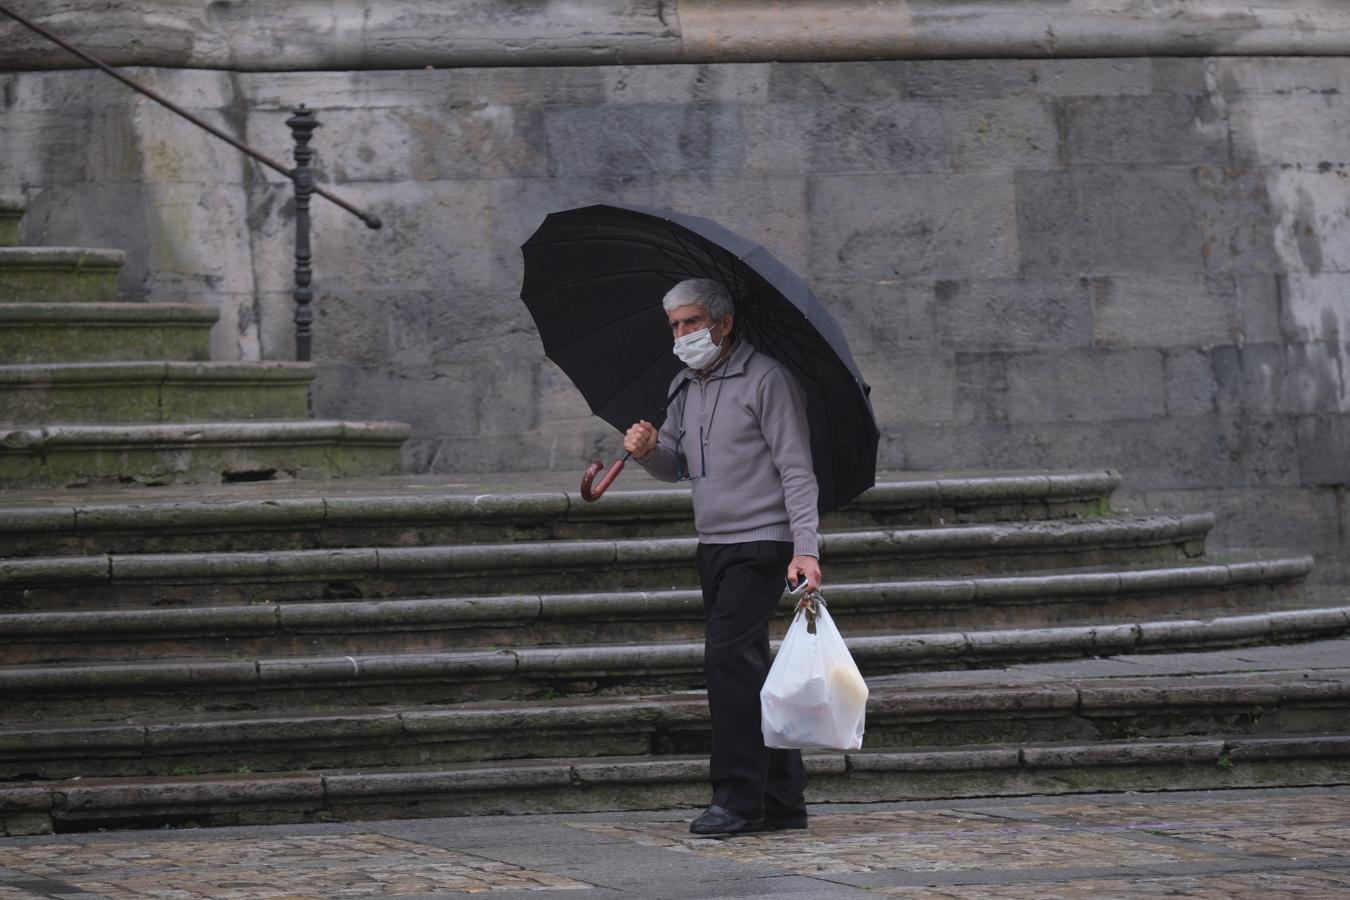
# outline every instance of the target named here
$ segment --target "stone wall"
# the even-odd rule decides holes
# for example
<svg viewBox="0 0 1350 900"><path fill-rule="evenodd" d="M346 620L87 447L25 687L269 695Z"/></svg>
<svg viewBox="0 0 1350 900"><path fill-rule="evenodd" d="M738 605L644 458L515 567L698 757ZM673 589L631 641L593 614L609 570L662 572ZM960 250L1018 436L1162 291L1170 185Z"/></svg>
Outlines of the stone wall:
<svg viewBox="0 0 1350 900"><path fill-rule="evenodd" d="M327 416L404 418L415 426L406 460L414 470L573 469L620 446L544 357L520 301L520 245L549 211L605 200L667 206L711 217L762 242L809 279L839 318L868 380L883 433L881 466L910 469L1116 467L1126 474L1126 506L1217 510L1216 545L1312 548L1325 578L1350 578L1350 143L1350 70L1343 57L926 60L272 73L145 69L140 76L276 157L290 152L284 118L303 100L324 122L316 137L322 180L387 221L380 233L316 199L316 413ZM25 236L44 243L99 243L131 251L122 286L130 296L212 302L226 312L213 344L221 357L284 358L290 355L290 194L284 182L94 72L30 72L0 75L0 192L24 190L34 205Z"/></svg>

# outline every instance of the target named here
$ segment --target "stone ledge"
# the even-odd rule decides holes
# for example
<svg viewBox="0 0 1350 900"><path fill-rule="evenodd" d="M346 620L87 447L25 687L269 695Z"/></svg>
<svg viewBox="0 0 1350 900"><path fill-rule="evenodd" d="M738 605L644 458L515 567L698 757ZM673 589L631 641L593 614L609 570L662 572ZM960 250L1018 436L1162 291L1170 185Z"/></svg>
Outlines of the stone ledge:
<svg viewBox="0 0 1350 900"><path fill-rule="evenodd" d="M1036 58L1192 55L1345 55L1350 52L1350 14L1332 0L1305 0L1292 9L1277 3L1244 4L1239 10L1223 0L1204 0L1147 7L1108 0L1026 0L1009 10L999 3L952 7L938 0L859 4L762 3L755 0L681 0L550 8L515 5L414 3L398 16L372 15L370 2L337 6L312 0L287 3L283 9L237 4L220 11L201 0L150 11L110 14L92 0L64 4L58 17L34 15L114 65L258 71L383 68L434 67L568 65L984 57ZM4 23L0 41L10 48L4 67L20 69L68 68L71 58L12 23ZM277 53L276 34L286 34L285 53Z"/></svg>
<svg viewBox="0 0 1350 900"><path fill-rule="evenodd" d="M573 566L654 566L686 563L693 557L697 538L553 541L438 546L151 554L110 554L113 581L118 584L159 579L288 577L320 579L351 575L426 576L495 570L538 571ZM1185 517L1145 517L1107 522L1093 520L1058 523L1053 527L1020 523L992 526L953 526L880 532L832 532L821 536L824 549L834 561L957 554L1047 551L1075 552L1092 547L1136 548L1202 540L1214 521L1208 514ZM293 443L358 438L378 443L396 440L406 426L367 422L364 431L347 423L259 423L256 429L241 423L168 426L150 425L143 429L77 427L44 429L52 442L105 441L116 446L115 435L139 433L138 441L167 444L176 438L188 447L213 442L251 444L272 436ZM1232 577L1215 568L1182 575L1183 570L1145 570L1139 573L1081 575L1063 590L1110 589L1112 580L1134 590L1186 587ZM41 582L45 566L69 567L72 557L42 557L23 560L24 566L0 567L0 588ZM65 513L45 510L16 514L15 522L65 524ZM1310 557L1297 557L1271 578L1301 577L1312 566ZM28 450L49 445L20 443L34 431L0 432L0 447L8 438ZM313 506L299 509L279 507L272 515L301 518L319 511ZM1037 581L1025 578L1006 589L1035 592ZM992 580L972 580L973 590L991 590Z"/></svg>
<svg viewBox="0 0 1350 900"><path fill-rule="evenodd" d="M431 653L212 660L182 660L145 663L0 667L0 693L28 697L78 695L93 692L106 695L205 688L279 689L328 684L359 685L454 677L465 683L499 680L514 676L544 680L670 673L700 675L703 649L699 641L650 644L605 644ZM849 637L850 651L868 676L927 665L1014 658L1018 660L1091 656L1102 652L1096 626ZM1300 610L1199 621L1150 622L1116 626L1138 636L1132 646L1111 646L1111 652L1141 652L1179 640L1194 646L1233 646L1269 638L1279 627L1284 635L1331 637L1350 631L1350 606L1326 610Z"/></svg>
<svg viewBox="0 0 1350 900"><path fill-rule="evenodd" d="M655 624L702 619L702 600L698 589L648 592L625 591L564 595L542 594L285 603L269 602L208 606L0 612L0 646L13 643L148 640L203 637L218 638L319 636L436 631L465 633L474 626L502 625L514 628L593 621ZM1199 579L1180 566L1171 579L1151 578L1132 583L1085 581L1072 575L844 584L830 588L830 604L847 630L866 623L869 616L935 606L954 612L1020 604L1027 599L1120 598L1178 588L1233 589L1276 582L1260 567L1202 566ZM154 564L155 560L88 557L44 560L0 560L0 584L12 586L76 580L86 584L104 584L137 577L136 563ZM1235 634L1259 634L1277 638L1333 629L1345 618L1341 607L1284 610L1278 618L1229 616ZM1185 619L1142 635L1137 624L1093 625L1093 647L1132 647L1141 640L1162 643L1189 640L1197 623ZM325 571L333 578L370 575L377 564L371 551L332 551ZM254 559L250 574L280 578L293 574L283 560ZM197 577L235 578L241 570L225 564L195 573ZM990 632L991 648L1012 640L1007 634L1026 635L1026 630ZM778 613L788 616L794 601L785 598ZM1200 635L1211 633L1202 621Z"/></svg>
<svg viewBox="0 0 1350 900"><path fill-rule="evenodd" d="M282 441L288 444L307 443L325 443L337 440L359 443L404 442L410 434L410 427L404 423L388 422L355 422L331 420L304 420L300 421L217 422L185 424L157 423L142 425L56 425L48 427L0 429L0 452L12 448L41 449L49 452L66 448L189 447L219 444L253 446Z"/></svg>
<svg viewBox="0 0 1350 900"><path fill-rule="evenodd" d="M188 819L199 824L240 824L256 821L306 821L317 815L455 815L478 811L484 806L521 812L623 809L694 804L706 791L706 756L673 756L656 758L541 759L518 763L484 763L369 772L322 771L252 775L95 779L0 786L3 824L9 833L50 833L58 823L64 830L91 829L104 823L133 822L139 827ZM1130 788L1307 784L1310 776L1299 766L1321 762L1333 768L1316 770L1311 778L1344 777L1350 757L1350 737L1337 735L1272 739L1283 748L1271 769L1260 759L1239 760L1231 754L1246 742L1217 737L1135 742L1028 744L993 749L960 747L907 751L814 751L804 754L815 800L880 800L999 794L1117 789L1120 773L1129 773Z"/></svg>
<svg viewBox="0 0 1350 900"><path fill-rule="evenodd" d="M354 526L448 520L534 522L561 518L582 522L663 515L687 519L693 516L688 490L616 490L606 495L602 503L584 503L576 493L535 491L487 493L445 493L446 489L429 486L416 494L341 494L230 500L157 499L139 496L124 501L8 507L0 519L0 531L28 531L45 523L50 530L71 531L66 522L75 521L74 530L83 533L132 528L138 531L223 526ZM918 478L910 481L882 481L851 503L849 509L872 510L941 503L974 506L984 502L1022 503L1106 498L1121 482L1115 472L1069 473L1026 476L987 476ZM47 307L59 312L75 308L53 303ZM5 307L0 304L0 324L4 322Z"/></svg>
<svg viewBox="0 0 1350 900"><path fill-rule="evenodd" d="M0 365L0 388L45 386L114 387L130 383L181 384L218 383L229 386L244 386L254 384L306 384L313 380L316 368L310 363L288 362L129 361L125 362L59 363Z"/></svg>
<svg viewBox="0 0 1350 900"><path fill-rule="evenodd" d="M94 272L104 270L118 271L126 262L126 252L119 249L104 249L44 246L40 247L0 247L0 278L11 271L36 270L59 272Z"/></svg>
<svg viewBox="0 0 1350 900"><path fill-rule="evenodd" d="M219 309L202 304L140 303L90 303L77 304L55 303L0 303L0 328L31 324L117 326L170 323L175 324L196 324L208 328L219 319Z"/></svg>
<svg viewBox="0 0 1350 900"><path fill-rule="evenodd" d="M400 741L419 748L490 741L497 745L566 735L584 756L586 741L595 736L638 735L642 747L656 734L707 732L709 715L703 693L693 691L674 695L625 698L578 698L544 704L516 703L422 708L406 706L365 712L305 713L218 719L18 726L0 729L0 757L13 769L65 758L86 760L131 759L130 765L152 766L155 759L182 759L184 754L252 755L257 768L259 758L307 746L328 757ZM1317 683L1306 681L1307 672L1285 671L1252 676L1229 674L1205 684L1189 684L1187 677L1157 677L1113 685L1111 678L1075 679L1056 686L987 685L948 689L913 689L875 679L868 706L869 745L878 753L948 753L943 747L900 750L904 744L932 742L934 734L970 735L970 724L994 740L1006 740L1007 722L1037 724L1012 730L1023 735L1074 732L1094 718L1128 716L1133 723L1120 730L1153 729L1148 740L1162 741L1178 727L1173 718L1271 714L1278 709L1322 710L1328 718L1350 705L1350 670L1317 672ZM1306 740L1256 734L1230 741L1229 754L1265 759L1306 753ZM982 753L1018 756L1006 748L983 748ZM1350 739L1336 737L1329 746L1334 749Z"/></svg>

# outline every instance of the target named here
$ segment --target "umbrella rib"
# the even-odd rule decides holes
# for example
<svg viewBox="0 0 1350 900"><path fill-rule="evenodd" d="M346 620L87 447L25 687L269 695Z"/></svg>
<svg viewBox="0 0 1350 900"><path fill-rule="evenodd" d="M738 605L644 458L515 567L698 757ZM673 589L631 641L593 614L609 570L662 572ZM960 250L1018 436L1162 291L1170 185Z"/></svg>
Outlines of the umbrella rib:
<svg viewBox="0 0 1350 900"><path fill-rule="evenodd" d="M751 330L758 330L770 337L780 339L780 344L788 342L783 339L791 336L793 332L789 329L783 327L778 323L759 320L750 326ZM828 353L817 350L814 344L795 344L795 348L811 355L811 357L819 361L830 362L837 360L841 363L844 363L832 350ZM757 327L762 325L767 327ZM822 339L821 343L825 343Z"/></svg>
<svg viewBox="0 0 1350 900"><path fill-rule="evenodd" d="M540 288L522 293L522 299L529 297L534 297L547 292L570 287L593 281L598 281L609 277L648 274L652 274L654 270L646 268L638 269L613 270L593 275L586 276L570 281L554 283L545 288ZM658 271L657 274L665 274Z"/></svg>
<svg viewBox="0 0 1350 900"><path fill-rule="evenodd" d="M553 349L557 350L569 347L581 340L612 326L620 321L652 311L653 305L649 305L631 310L607 320L585 331L573 335L564 343L553 345Z"/></svg>
<svg viewBox="0 0 1350 900"><path fill-rule="evenodd" d="M642 373L647 372L659 363L664 356L669 351L663 348L661 352L651 358L638 370L639 374L620 386L604 397L601 401L590 404L594 412L602 408L621 393L623 389L640 378Z"/></svg>
<svg viewBox="0 0 1350 900"><path fill-rule="evenodd" d="M667 234L681 246L688 256L693 257L697 251L701 251L701 255L707 258L720 282L727 286L732 291L734 297L736 285L728 279L716 253L711 252L709 248L726 251L679 226L680 230L675 231L667 227ZM697 237L701 243L695 248L692 244L689 237ZM677 226L677 223L671 222L668 225Z"/></svg>

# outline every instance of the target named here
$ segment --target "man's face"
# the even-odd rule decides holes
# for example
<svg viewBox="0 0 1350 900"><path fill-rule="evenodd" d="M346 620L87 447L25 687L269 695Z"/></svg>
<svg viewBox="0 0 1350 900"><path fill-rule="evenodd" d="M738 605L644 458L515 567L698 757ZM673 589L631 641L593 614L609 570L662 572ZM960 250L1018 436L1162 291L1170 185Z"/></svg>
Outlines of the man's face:
<svg viewBox="0 0 1350 900"><path fill-rule="evenodd" d="M711 328L710 336L715 344L720 344L730 329L733 318L732 314L728 314L716 322L712 320L707 311L702 305L685 305L669 311L668 318L673 338L679 338L705 328Z"/></svg>

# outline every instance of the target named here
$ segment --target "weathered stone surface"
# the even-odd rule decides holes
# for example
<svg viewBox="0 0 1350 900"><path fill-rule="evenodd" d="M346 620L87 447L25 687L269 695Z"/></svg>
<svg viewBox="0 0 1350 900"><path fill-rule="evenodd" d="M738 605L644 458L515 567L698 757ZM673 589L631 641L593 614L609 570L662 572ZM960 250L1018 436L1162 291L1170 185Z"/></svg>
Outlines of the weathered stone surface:
<svg viewBox="0 0 1350 900"><path fill-rule="evenodd" d="M1163 167L1131 170L1096 166L1046 171L1016 172L1017 241L1024 271L1039 274L1124 274L1142 267L1155 273L1193 271L1202 262L1201 189L1189 170Z"/></svg>
<svg viewBox="0 0 1350 900"><path fill-rule="evenodd" d="M1060 133L1052 106L1041 99L1009 99L949 103L944 106L947 130L947 149L952 168L959 170L1041 168L1055 165L1059 158Z"/></svg>
<svg viewBox="0 0 1350 900"><path fill-rule="evenodd" d="M390 12L370 3L336 9L318 2L293 3L283 11L209 7L197 0L182 0L153 11L124 12L86 25L85 3L68 4L77 28L69 37L115 64L256 69L384 68L405 65L410 57L434 66L519 65L582 65L609 62L690 62L739 60L989 56L1036 57L1102 57L1242 53L1273 55L1344 54L1350 27L1341 9L1327 0L1300 8L1297 17L1280 5L1264 4L1236 11L1220 3L1142 11L1127 4L1088 0L1071 3L1037 3L1013 12L998 8L954 11L936 1L840 8L824 19L812 7L684 0L668 5L642 0L630 0L598 10L547 12L520 5L473 4L449 9L431 3ZM3 32L15 46L13 66L50 67L69 65L66 56L10 24ZM21 2L20 8L44 22L47 8ZM1092 84L1095 89L1121 84L1117 77Z"/></svg>
<svg viewBox="0 0 1350 900"><path fill-rule="evenodd" d="M1350 456L1344 452L1344 448L1350 445L1350 415L1339 414L1335 415L1300 417L1297 421L1297 434L1299 469L1305 483L1316 485L1350 485Z"/></svg>
<svg viewBox="0 0 1350 900"><path fill-rule="evenodd" d="M1224 742L1213 740L1179 740L1170 742L1151 742L1051 747L1026 747L1021 750L1023 764L1032 767L1069 767L1085 765L1097 765L1193 763L1216 763L1225 749Z"/></svg>
<svg viewBox="0 0 1350 900"><path fill-rule="evenodd" d="M891 175L818 176L809 183L811 207L822 221L840 222L839 227L817 228L808 268L819 277L840 281L857 281L863 271L875 278L920 277L940 279L973 275L986 279L1015 273L1018 242L1014 192L1008 178L993 175L895 176ZM886 197L886 203L875 203L877 197Z"/></svg>
<svg viewBox="0 0 1350 900"><path fill-rule="evenodd" d="M1235 342L1241 328L1231 281L1184 276L1179 278L1122 277L1094 279L1092 283L1093 338L1097 346L1116 347L1204 347Z"/></svg>
<svg viewBox="0 0 1350 900"><path fill-rule="evenodd" d="M87 363L154 359L175 360L204 360L209 358L209 334L220 313L212 307L182 304L105 304L101 303L59 304L0 304L0 364L40 364L79 360Z"/></svg>
<svg viewBox="0 0 1350 900"><path fill-rule="evenodd" d="M1182 165L1202 163L1223 164L1229 161L1229 131L1224 106L1205 95L1162 94L1145 96L1104 97L1068 100L1060 104L1065 157L1069 165L1126 164Z"/></svg>
<svg viewBox="0 0 1350 900"><path fill-rule="evenodd" d="M1064 352L1049 356L1015 356L1008 360L1008 384L1009 418L1021 422L1079 420L1101 420L1105 411L1122 419L1162 418L1166 413L1163 356L1155 350L1106 352Z"/></svg>

